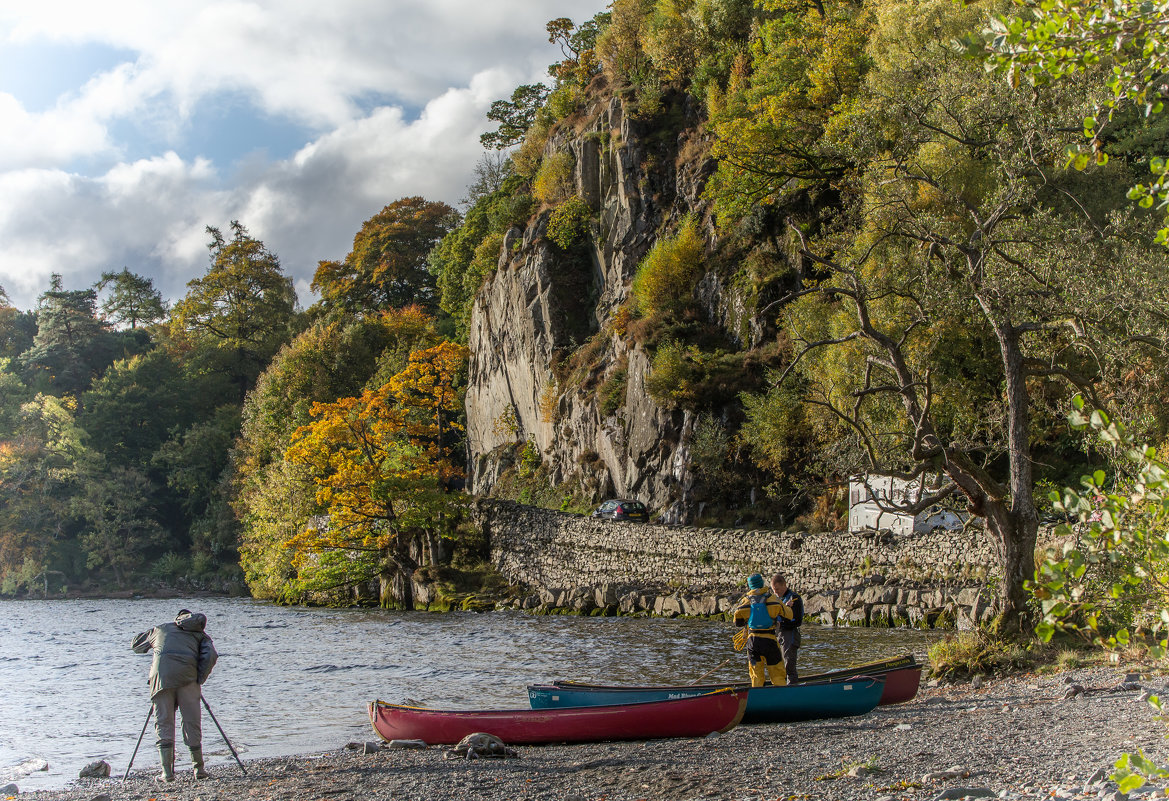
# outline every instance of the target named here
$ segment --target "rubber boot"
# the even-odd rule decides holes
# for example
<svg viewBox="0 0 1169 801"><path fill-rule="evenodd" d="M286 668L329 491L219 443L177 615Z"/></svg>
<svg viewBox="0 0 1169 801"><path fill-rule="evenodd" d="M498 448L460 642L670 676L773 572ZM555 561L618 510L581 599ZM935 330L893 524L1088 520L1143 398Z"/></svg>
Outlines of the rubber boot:
<svg viewBox="0 0 1169 801"><path fill-rule="evenodd" d="M204 769L204 761L201 747L191 747L190 752L194 770L194 779L199 780L210 778L210 774Z"/></svg>
<svg viewBox="0 0 1169 801"><path fill-rule="evenodd" d="M158 748L162 771L156 778L157 782L174 782L174 764L175 754L173 745L160 745Z"/></svg>

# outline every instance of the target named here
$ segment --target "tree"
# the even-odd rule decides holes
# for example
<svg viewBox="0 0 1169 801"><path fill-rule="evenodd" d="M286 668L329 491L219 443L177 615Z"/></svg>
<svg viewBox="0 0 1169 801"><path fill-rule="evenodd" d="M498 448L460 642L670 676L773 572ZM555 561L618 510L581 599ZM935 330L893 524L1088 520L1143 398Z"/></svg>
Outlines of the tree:
<svg viewBox="0 0 1169 801"><path fill-rule="evenodd" d="M208 226L211 265L205 275L189 282L187 295L175 306L171 326L175 337L191 336L195 343L222 357L227 363L241 403L255 378L274 353L290 336L290 327L296 306L296 296L291 279L283 274L278 257L267 249L262 242L252 237L240 222L231 221L232 239L228 242L217 228Z"/></svg>
<svg viewBox="0 0 1169 801"><path fill-rule="evenodd" d="M124 268L119 272L104 272L95 287L96 291L100 292L109 286L111 290L109 295L101 304L101 311L104 319L116 325L128 325L133 331L141 324L150 325L166 318L167 309L160 292L154 288L152 279L134 274Z"/></svg>
<svg viewBox="0 0 1169 801"><path fill-rule="evenodd" d="M431 312L437 307L434 279L427 268L427 255L437 242L459 222L459 213L445 203L428 201L416 196L394 201L364 223L354 239L352 252L341 262L321 261L310 286L321 293L323 304L338 311L355 314L418 305Z"/></svg>
<svg viewBox="0 0 1169 801"><path fill-rule="evenodd" d="M152 500L153 488L148 478L135 469L117 466L107 468L95 464L89 473L84 476L82 492L73 500L73 510L86 522L80 539L88 552L87 566L91 568L109 567L119 587L125 587L127 575L142 564L146 548L153 543L162 531L155 517Z"/></svg>
<svg viewBox="0 0 1169 801"><path fill-rule="evenodd" d="M453 318L459 340L466 342L471 309L475 296L486 277L492 273L498 263L504 234L512 225L522 225L530 215L534 202L526 190L526 181L509 169L508 174L493 191L482 195L475 187L487 188L479 180L467 190L475 198L459 226L447 233L428 255L429 270L436 276L440 297L439 307Z"/></svg>
<svg viewBox="0 0 1169 801"><path fill-rule="evenodd" d="M234 505L241 523L241 563L253 594L259 597L295 599L290 582L297 575L291 565L292 553L282 545L301 531L315 512L315 484L304 466L291 463L284 457L298 428L312 423L311 406L358 394L368 386L381 386L405 367L410 353L438 342L433 319L414 307L354 319L319 321L280 351L260 378L245 402L241 435L233 449Z"/></svg>
<svg viewBox="0 0 1169 801"><path fill-rule="evenodd" d="M185 519L189 524L189 532L191 549L222 560L234 559L237 539L237 525L229 511L231 458L231 447L240 429L240 408L234 404L224 404L186 428L173 428L170 438L153 454L151 465L165 474L167 485L177 497Z"/></svg>
<svg viewBox="0 0 1169 801"><path fill-rule="evenodd" d="M153 455L170 436L173 429L190 425L199 411L194 405L195 385L186 379L180 364L165 350L155 349L145 354L115 362L83 397L84 409L78 416L79 423L89 434L89 447L101 453L113 464L127 467L148 465Z"/></svg>
<svg viewBox="0 0 1169 801"><path fill-rule="evenodd" d="M834 0L821 11L805 6L788 12L779 1L766 3L768 9L779 13L761 24L752 42L750 60L742 55L733 67L725 97L717 96L711 106L711 118L717 137L712 152L719 164L706 193L715 199L720 224L735 223L762 204L771 205L790 195L793 186L827 190L846 175L851 166L847 153L838 148L832 133L849 114L870 63L865 49L872 22L871 8L845 0Z"/></svg>
<svg viewBox="0 0 1169 801"><path fill-rule="evenodd" d="M595 54L596 42L601 29L608 24L611 15L607 12L602 12L577 26L570 18L559 18L549 21L546 25L546 30L549 35L548 42L559 46L563 60L550 66L548 72L556 81L558 87L565 84L572 84L579 87L585 86L597 71L599 66Z"/></svg>
<svg viewBox="0 0 1169 801"><path fill-rule="evenodd" d="M434 414L439 421L451 404L460 362L447 357L461 351L449 344L419 355L410 369L381 387L333 402L313 405L314 422L298 430L285 457L292 463L306 467L317 486L317 500L328 521L309 526L286 544L295 551L294 562L307 589L325 589L379 578L382 605L414 606L410 579L418 564L411 552L416 542L429 536L449 535L463 499L446 491L445 483L462 471L442 455L441 437L427 422L419 426L420 418Z"/></svg>
<svg viewBox="0 0 1169 801"><path fill-rule="evenodd" d="M61 566L55 564L61 546L71 533L71 513L69 501L77 479L77 464L86 457L82 431L78 429L68 406L52 396L39 394L21 407L16 429L11 436L0 441L0 581L11 591L10 577L23 573L25 580L44 570ZM35 566L37 570L27 571L24 566Z"/></svg>
<svg viewBox="0 0 1169 801"><path fill-rule="evenodd" d="M503 150L521 143L551 91L544 84L530 84L517 87L513 92L510 100L495 100L486 115L489 120L499 123L499 128L480 135L480 142L486 149Z"/></svg>
<svg viewBox="0 0 1169 801"><path fill-rule="evenodd" d="M865 52L873 65L847 115L825 130L827 148L856 166L839 185L857 200L832 224L808 217L790 220L788 236L804 261L804 281L782 313L795 350L791 365L774 377L777 404L752 405L752 413L786 421L783 402L794 389L824 440L836 440L840 480L855 472L879 472L910 480L938 474L950 481L904 509L917 512L952 494L960 495L997 545L1003 572L997 604L1007 630L1021 631L1027 612L1024 582L1032 576L1038 513L1034 494L1035 464L1043 441L1045 402L1066 396L1068 384L1089 391L1112 379L1147 341L1154 353L1164 347L1151 322L1156 311L1138 296L1163 283L1162 262L1132 245L1142 223L1117 212L1118 198L1107 181L1089 182L1052 164L1044 155L1062 151L1069 139L1065 120L1076 113L1074 94L1052 88L1022 104L1010 88L987 79L979 67L952 51L946 41L977 25L976 12L939 2L896 2L876 6L876 26ZM1115 309L1131 310L1120 321Z"/></svg>
<svg viewBox="0 0 1169 801"><path fill-rule="evenodd" d="M37 330L32 345L20 358L26 369L26 381L59 394L76 394L88 388L93 379L113 360L107 329L96 315L96 293L92 290L64 290L60 274L53 274L49 289L40 298L36 314Z"/></svg>
<svg viewBox="0 0 1169 801"><path fill-rule="evenodd" d="M407 437L422 448L435 467L435 475L444 487L462 477L460 451L463 428L459 421L463 414L462 397L459 388L469 352L465 346L447 340L433 347L411 353L406 368L389 380L388 387L400 406L408 412L405 420Z"/></svg>
<svg viewBox="0 0 1169 801"><path fill-rule="evenodd" d="M37 329L35 315L29 312L22 311L12 306L4 289L0 285L0 358L15 359L32 345Z"/></svg>
<svg viewBox="0 0 1169 801"><path fill-rule="evenodd" d="M966 40L972 51L985 55L989 43L989 61L1015 86L1022 75L1037 83L1085 74L1107 87L1108 96L1083 118L1083 131L1090 144L1087 153L1082 146L1068 147L1068 163L1081 170L1093 162L1102 166L1108 162L1107 146L1117 114L1135 108L1146 117L1162 113L1166 92L1164 77L1169 70L1169 3L1143 0L1016 0L1017 17L996 17L981 38L970 34ZM1169 209L1169 176L1164 158L1157 156L1147 162L1152 176L1150 184L1136 183L1128 194L1144 208ZM1157 233L1156 242L1169 245L1169 213L1167 209L1165 223Z"/></svg>

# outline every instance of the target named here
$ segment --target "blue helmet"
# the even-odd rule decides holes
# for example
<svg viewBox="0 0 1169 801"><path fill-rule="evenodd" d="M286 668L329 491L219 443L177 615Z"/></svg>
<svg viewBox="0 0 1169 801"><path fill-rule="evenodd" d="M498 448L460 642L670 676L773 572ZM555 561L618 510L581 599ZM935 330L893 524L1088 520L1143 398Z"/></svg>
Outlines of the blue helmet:
<svg viewBox="0 0 1169 801"><path fill-rule="evenodd" d="M748 589L761 589L764 585L764 580L761 574L755 573L748 577L747 582Z"/></svg>

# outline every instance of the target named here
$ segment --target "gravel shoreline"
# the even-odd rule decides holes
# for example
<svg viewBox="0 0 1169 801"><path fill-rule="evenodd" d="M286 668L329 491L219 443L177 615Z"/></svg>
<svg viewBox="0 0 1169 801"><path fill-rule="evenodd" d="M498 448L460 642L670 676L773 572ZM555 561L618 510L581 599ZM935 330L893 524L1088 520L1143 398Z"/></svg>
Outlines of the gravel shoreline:
<svg viewBox="0 0 1169 801"><path fill-rule="evenodd" d="M1146 674L1128 683L1116 668L1090 668L1047 676L1027 674L991 680L979 687L969 683L922 689L914 701L850 719L739 727L726 734L700 739L519 747L519 759L444 759L445 747L409 750L345 748L320 754L246 761L246 778L230 758L216 757L209 766L213 780L194 783L184 753L179 760L180 777L171 785L155 784L157 756L149 751L129 779L79 779L63 790L19 794L20 801L239 801L302 801L389 801L447 799L593 801L674 801L684 799L833 799L839 801L883 801L978 797L1017 799L1123 799L1107 776L1121 752L1141 750L1159 764L1169 763L1168 731L1142 696L1149 691L1169 695L1169 678ZM1147 786L1129 798L1166 797L1164 792Z"/></svg>

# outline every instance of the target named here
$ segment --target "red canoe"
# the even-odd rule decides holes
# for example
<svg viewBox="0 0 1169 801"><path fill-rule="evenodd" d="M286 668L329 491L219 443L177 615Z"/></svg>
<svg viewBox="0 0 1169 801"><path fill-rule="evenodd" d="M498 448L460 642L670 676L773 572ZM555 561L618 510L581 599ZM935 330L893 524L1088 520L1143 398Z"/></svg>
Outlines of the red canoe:
<svg viewBox="0 0 1169 801"><path fill-rule="evenodd" d="M885 676L885 686L880 702L881 706L903 703L912 700L918 692L923 665L918 664L911 654L898 657L859 665L844 669L800 677L800 681L827 681L849 678L860 675Z"/></svg>
<svg viewBox="0 0 1169 801"><path fill-rule="evenodd" d="M725 732L738 724L743 715L747 699L747 691L722 689L704 695L681 699L633 704L537 710L525 709L481 711L457 711L398 705L375 701L369 704L369 715L375 731L383 740L418 739L430 744L455 744L468 734L483 732L495 735L508 744L522 744L654 739L672 737L702 737L714 732Z"/></svg>

